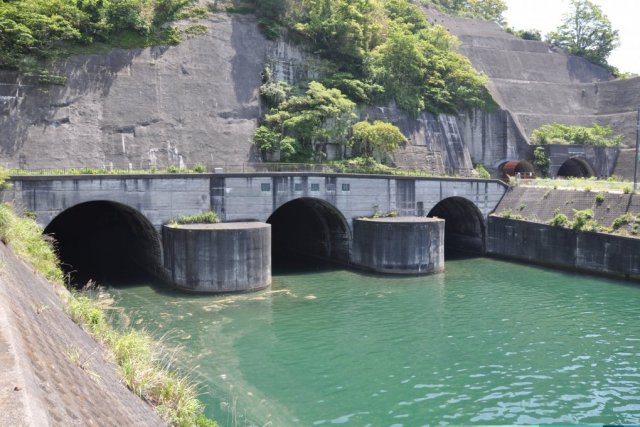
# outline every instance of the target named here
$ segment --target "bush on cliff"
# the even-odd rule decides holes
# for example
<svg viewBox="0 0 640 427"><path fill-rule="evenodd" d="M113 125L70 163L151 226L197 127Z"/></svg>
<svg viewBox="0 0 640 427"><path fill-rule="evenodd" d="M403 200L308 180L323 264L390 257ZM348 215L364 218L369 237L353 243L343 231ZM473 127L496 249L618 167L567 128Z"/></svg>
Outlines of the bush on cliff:
<svg viewBox="0 0 640 427"><path fill-rule="evenodd" d="M266 19L288 28L293 39L301 39L322 57L330 61L332 69L322 81L327 87L339 89L353 101L366 103L395 101L400 108L412 114L427 110L433 112L456 112L461 109L493 105L485 86L486 79L475 71L468 60L456 52L457 39L440 26L430 24L420 9L406 0L324 0L268 0L275 8L268 8L259 0L237 0L237 4L250 5L260 19Z"/></svg>
<svg viewBox="0 0 640 427"><path fill-rule="evenodd" d="M181 10L190 4L189 0L22 0L0 2L0 68L21 69L29 68L33 59L38 60L56 55L63 47L71 45L87 45L97 41L118 44L125 34L132 33L137 36L138 44L161 44L170 35L162 25L174 19Z"/></svg>
<svg viewBox="0 0 640 427"><path fill-rule="evenodd" d="M532 134L532 141L536 144L544 145L549 144L573 144L594 146L615 147L621 145L623 139L623 135L613 135L613 131L610 127L594 124L590 127L566 125L558 123L551 124L542 126L534 130Z"/></svg>

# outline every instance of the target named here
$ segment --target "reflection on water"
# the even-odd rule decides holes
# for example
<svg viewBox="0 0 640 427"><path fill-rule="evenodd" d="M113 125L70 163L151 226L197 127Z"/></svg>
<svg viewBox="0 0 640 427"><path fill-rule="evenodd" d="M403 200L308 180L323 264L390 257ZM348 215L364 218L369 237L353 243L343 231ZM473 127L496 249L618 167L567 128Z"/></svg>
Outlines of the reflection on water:
<svg viewBox="0 0 640 427"><path fill-rule="evenodd" d="M183 348L177 359L201 383L208 412L225 426L242 425L380 425L409 426L436 424L640 423L640 288L623 283L479 258L448 261L444 274L425 277L395 277L370 275L338 269L309 271L293 270L277 272L272 288L258 293L215 297L186 295L144 285L112 289L134 323Z"/></svg>

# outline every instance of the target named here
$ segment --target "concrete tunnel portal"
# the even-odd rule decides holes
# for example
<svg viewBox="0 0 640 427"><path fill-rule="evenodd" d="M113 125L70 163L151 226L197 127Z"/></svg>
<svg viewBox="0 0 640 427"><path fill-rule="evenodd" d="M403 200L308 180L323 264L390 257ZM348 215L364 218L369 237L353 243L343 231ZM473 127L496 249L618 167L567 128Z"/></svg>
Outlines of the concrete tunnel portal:
<svg viewBox="0 0 640 427"><path fill-rule="evenodd" d="M449 197L441 201L433 207L427 216L430 217L437 217L445 220L445 251L447 255L458 253L483 254L485 249L485 223L481 212L474 203L462 197Z"/></svg>
<svg viewBox="0 0 640 427"><path fill-rule="evenodd" d="M273 212L267 221L272 227L272 255L274 265L280 266L298 262L308 262L313 260L328 261L336 263L345 264L349 263L349 243L351 239L351 233L347 221L337 208L323 200L308 197L292 200L282 205Z"/></svg>
<svg viewBox="0 0 640 427"><path fill-rule="evenodd" d="M53 237L64 272L68 274L74 286L84 286L89 279L102 283L133 282L152 278L161 271L161 245L158 234L146 217L136 210L123 204L107 201L93 201L76 205L62 212L45 228L44 233Z"/></svg>
<svg viewBox="0 0 640 427"><path fill-rule="evenodd" d="M562 164L557 173L557 177L562 178L576 177L579 178L588 178L596 175L595 171L588 161L582 158L578 157L574 157L567 160Z"/></svg>

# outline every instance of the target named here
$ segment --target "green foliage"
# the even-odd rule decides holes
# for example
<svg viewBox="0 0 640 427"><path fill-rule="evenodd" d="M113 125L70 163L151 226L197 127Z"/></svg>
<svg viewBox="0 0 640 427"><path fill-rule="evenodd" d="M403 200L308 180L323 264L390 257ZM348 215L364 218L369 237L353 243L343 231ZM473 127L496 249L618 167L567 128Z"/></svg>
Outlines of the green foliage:
<svg viewBox="0 0 640 427"><path fill-rule="evenodd" d="M571 225L571 228L578 231L586 230L593 231L598 228L594 222L594 212L590 209L579 210L573 209L574 215L574 219Z"/></svg>
<svg viewBox="0 0 640 427"><path fill-rule="evenodd" d="M171 26L166 28L162 31L161 36L162 44L171 45L175 45L179 44L182 40L180 30L176 27Z"/></svg>
<svg viewBox="0 0 640 427"><path fill-rule="evenodd" d="M96 296L86 292L82 293L72 292L67 301L67 310L71 318L82 326L110 349L125 383L134 393L153 405L162 418L170 425L179 426L188 426L197 425L215 427L217 423L203 415L203 405L197 397L197 388L188 378L168 369L171 361L167 361L160 348L147 332L130 329L121 332L116 330L109 324L106 314L111 302L102 291L98 291Z"/></svg>
<svg viewBox="0 0 640 427"><path fill-rule="evenodd" d="M343 71L350 71L359 75L370 48L377 44L384 28L384 11L381 2L373 0L325 0L321 1L301 0L307 12L292 26L295 30L307 37L314 45L321 55L343 66Z"/></svg>
<svg viewBox="0 0 640 427"><path fill-rule="evenodd" d="M468 60L456 52L457 40L442 27L429 24L423 12L406 0L272 0L262 1L254 0L244 4L251 4L259 18L276 26L283 25L289 28L291 34L306 41L320 55L331 62L333 71L321 81L326 87L338 89L353 101L366 103L395 101L401 109L414 114L427 110L434 112L456 112L460 109L493 105L490 96L484 86L486 79L475 71Z"/></svg>
<svg viewBox="0 0 640 427"><path fill-rule="evenodd" d="M392 168L377 162L373 157L355 157L349 159L331 162L332 169L337 172L344 173L355 173L378 174L389 174L394 172Z"/></svg>
<svg viewBox="0 0 640 427"><path fill-rule="evenodd" d="M0 68L25 69L29 63L29 58L44 59L54 56L70 45L86 45L98 41L118 44L122 33L132 31L141 36L140 40L155 40L154 33L163 34L162 24L175 18L190 1L186 0L23 0L0 2Z"/></svg>
<svg viewBox="0 0 640 427"><path fill-rule="evenodd" d="M202 24L191 24L183 30L183 33L189 37L189 38L207 34L208 32L208 28L206 25Z"/></svg>
<svg viewBox="0 0 640 427"><path fill-rule="evenodd" d="M384 87L378 84L360 80L355 78L351 73L345 72L338 72L324 79L322 83L327 87L338 89L352 100L359 103L370 103L374 100L380 98L385 91Z"/></svg>
<svg viewBox="0 0 640 427"><path fill-rule="evenodd" d="M571 223L566 215L562 213L559 209L556 209L553 218L546 223L553 226L556 226L563 227L567 228L571 226Z"/></svg>
<svg viewBox="0 0 640 427"><path fill-rule="evenodd" d="M388 36L385 42L374 49L371 54L371 71L373 80L385 88L383 99L394 99L401 109L413 114L426 110L436 113L443 112L455 113L461 109L486 106L489 101L489 96L484 86L486 79L475 71L467 59L453 50L458 41L441 26L435 26L417 33L412 33L407 26L392 23Z"/></svg>
<svg viewBox="0 0 640 427"><path fill-rule="evenodd" d="M207 171L207 167L205 165L201 164L197 164L193 166L192 171L196 173L203 173Z"/></svg>
<svg viewBox="0 0 640 427"><path fill-rule="evenodd" d="M365 158L369 157L373 157L379 160L387 153L392 153L408 141L397 126L381 121L376 121L372 124L367 121L362 121L353 125L352 130L352 137L349 144L354 147L354 151L362 154Z"/></svg>
<svg viewBox="0 0 640 427"><path fill-rule="evenodd" d="M266 80L260 87L259 92L267 107L272 108L276 107L285 101L289 96L292 90L289 84L285 81L273 81L270 77L270 72L268 68L263 73Z"/></svg>
<svg viewBox="0 0 640 427"><path fill-rule="evenodd" d="M605 198L605 196L603 192L599 192L595 197L595 200L596 204L600 204L604 202Z"/></svg>
<svg viewBox="0 0 640 427"><path fill-rule="evenodd" d="M0 205L0 240L9 245L19 257L31 263L37 271L49 280L59 284L63 284L63 275L51 241L42 237L42 229L33 219L27 218L22 218L17 216L10 205L4 203Z"/></svg>
<svg viewBox="0 0 640 427"><path fill-rule="evenodd" d="M486 179L490 179L491 177L490 173L488 171L483 164L477 163L474 168L475 170L478 174L480 178Z"/></svg>
<svg viewBox="0 0 640 427"><path fill-rule="evenodd" d="M615 218L612 223L611 228L615 231L621 228L622 227L632 223L635 221L635 217L634 217L629 213L625 213Z"/></svg>
<svg viewBox="0 0 640 427"><path fill-rule="evenodd" d="M216 212L211 211L187 216L182 216L174 218L168 221L169 224L183 225L188 224L215 224L220 222L220 219Z"/></svg>
<svg viewBox="0 0 640 427"><path fill-rule="evenodd" d="M6 181L10 178L10 174L8 170L0 166L0 189L5 188L7 185Z"/></svg>
<svg viewBox="0 0 640 427"><path fill-rule="evenodd" d="M179 19L187 18L194 19L205 19L209 17L211 12L207 7L198 6L194 6L183 10L177 14L176 18Z"/></svg>
<svg viewBox="0 0 640 427"><path fill-rule="evenodd" d="M564 49L568 52L582 57L596 64L607 66L607 59L612 51L619 45L618 31L612 29L610 21L597 4L590 0L571 0L571 12L564 16L563 22L557 30L548 34L547 41Z"/></svg>
<svg viewBox="0 0 640 427"><path fill-rule="evenodd" d="M311 82L304 96L293 96L281 103L269 113L265 117L263 125L258 128L254 137L254 142L261 151L280 150L281 160L308 160L313 157L316 144L329 142L346 144L351 121L356 116L352 113L356 105L345 96L337 89L329 89L317 82Z"/></svg>
<svg viewBox="0 0 640 427"><path fill-rule="evenodd" d="M549 172L550 160L546 153L545 149L542 147L536 147L534 150L534 160L533 164L538 173L542 177L549 177Z"/></svg>
<svg viewBox="0 0 640 427"><path fill-rule="evenodd" d="M613 132L611 128L594 124L590 127L575 126L552 123L554 124L545 125L534 130L532 134L532 139L534 143L542 145L551 144L575 144L593 146L616 147L622 144L623 135L612 135Z"/></svg>
<svg viewBox="0 0 640 427"><path fill-rule="evenodd" d="M542 41L542 35L540 31L536 29L518 30L511 28L505 28L505 31L511 34L524 40Z"/></svg>
<svg viewBox="0 0 640 427"><path fill-rule="evenodd" d="M626 194L630 194L632 192L632 188L630 186L627 186L623 187L623 193Z"/></svg>
<svg viewBox="0 0 640 427"><path fill-rule="evenodd" d="M498 23L504 23L503 13L507 10L507 6L505 0L428 0L427 3L431 3L450 13L473 18L494 21Z"/></svg>

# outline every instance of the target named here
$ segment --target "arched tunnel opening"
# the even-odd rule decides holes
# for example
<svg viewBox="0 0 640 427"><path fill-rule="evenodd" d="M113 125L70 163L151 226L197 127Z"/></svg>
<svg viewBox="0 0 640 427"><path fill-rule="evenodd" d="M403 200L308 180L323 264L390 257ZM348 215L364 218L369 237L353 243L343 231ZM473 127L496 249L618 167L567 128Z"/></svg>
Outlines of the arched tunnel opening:
<svg viewBox="0 0 640 427"><path fill-rule="evenodd" d="M509 176L518 176L522 178L530 178L534 177L535 170L533 165L529 162L525 160L513 160L507 162L502 165L499 169L501 171L502 179L508 179Z"/></svg>
<svg viewBox="0 0 640 427"><path fill-rule="evenodd" d="M312 198L300 198L288 202L279 207L266 221L272 226L272 258L274 267L287 267L331 262L341 264L347 264L349 260L350 229L344 217L336 208L326 201Z"/></svg>
<svg viewBox="0 0 640 427"><path fill-rule="evenodd" d="M77 205L62 212L45 228L44 233L53 237L64 272L68 275L72 285L79 287L84 286L90 279L102 284L135 283L144 280L152 280L160 276L161 268L161 246L157 232L147 219L138 211L119 203L104 201L94 201Z"/></svg>
<svg viewBox="0 0 640 427"><path fill-rule="evenodd" d="M562 178L576 177L579 178L586 178L591 177L595 175L594 171L590 164L586 160L579 158L570 158L564 162L558 171L557 177Z"/></svg>
<svg viewBox="0 0 640 427"><path fill-rule="evenodd" d="M432 217L437 217L445 220L445 256L449 257L464 254L480 255L484 253L485 229L484 220L480 211L471 201L461 197L451 197L443 200L434 206L427 216Z"/></svg>

